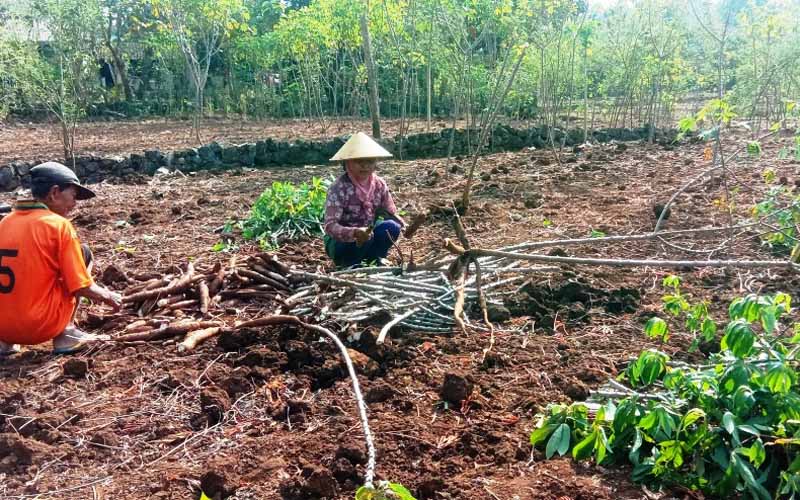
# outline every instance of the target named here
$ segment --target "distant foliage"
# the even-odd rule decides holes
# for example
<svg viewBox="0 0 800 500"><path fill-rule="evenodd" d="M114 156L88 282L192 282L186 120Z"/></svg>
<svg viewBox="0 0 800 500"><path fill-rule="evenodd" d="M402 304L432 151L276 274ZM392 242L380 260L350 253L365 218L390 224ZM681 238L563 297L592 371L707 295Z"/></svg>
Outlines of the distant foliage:
<svg viewBox="0 0 800 500"><path fill-rule="evenodd" d="M602 10L581 0L514 1L392 0L373 2L354 0L24 0L4 2L0 15L0 33L30 46L61 80L62 62L70 92L86 116L129 116L141 113L179 116L197 112L265 117L313 118L325 122L329 116L365 116L367 112L366 74L358 18L367 14L379 76L382 117L437 116L442 118L479 116L491 100L499 74L510 69L508 55L525 54L517 76L500 114L560 127L610 122L613 126L673 126L676 114L723 88L742 115L768 124L787 118L783 96L797 96L800 91L800 35L794 14L796 3L771 0L760 2L694 2L695 14L682 0L640 0L605 3ZM0 112L33 113L41 106L33 101L29 107L3 101L17 98L0 47ZM712 34L725 32L725 47L721 52Z"/></svg>

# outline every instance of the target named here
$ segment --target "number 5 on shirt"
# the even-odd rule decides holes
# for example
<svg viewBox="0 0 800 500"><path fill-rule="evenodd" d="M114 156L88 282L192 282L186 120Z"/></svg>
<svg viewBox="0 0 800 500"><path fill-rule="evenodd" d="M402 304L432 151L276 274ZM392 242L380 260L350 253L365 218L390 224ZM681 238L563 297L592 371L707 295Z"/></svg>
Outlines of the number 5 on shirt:
<svg viewBox="0 0 800 500"><path fill-rule="evenodd" d="M19 251L17 250L0 249L0 293L7 294L13 290L15 283L15 276L12 269L9 267L2 265L2 259L5 257L17 257ZM3 284L3 276L8 276L8 285Z"/></svg>

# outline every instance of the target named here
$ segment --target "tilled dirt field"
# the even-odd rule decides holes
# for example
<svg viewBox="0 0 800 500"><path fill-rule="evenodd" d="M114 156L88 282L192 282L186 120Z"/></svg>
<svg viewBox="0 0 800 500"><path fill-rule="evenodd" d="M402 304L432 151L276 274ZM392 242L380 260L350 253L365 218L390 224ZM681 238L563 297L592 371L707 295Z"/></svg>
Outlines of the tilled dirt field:
<svg viewBox="0 0 800 500"><path fill-rule="evenodd" d="M192 130L191 120L155 119L134 121L126 120L100 121L82 123L77 126L75 136L75 151L77 155L94 155L103 156L141 153L145 150L156 149L167 151L199 146ZM200 136L203 143L214 141L230 144L253 142L269 138L289 141L301 138L308 140L327 138L348 134L355 130L371 131L371 122L363 119L328 119L324 123L317 120L260 120L241 118L208 118L202 122ZM38 122L16 122L12 123L0 123L0 165L13 161L40 159L57 160L63 157L63 149L60 145L60 128L56 123ZM391 119L382 121L382 132L385 137L392 137L400 133L400 120ZM415 121L403 124L406 133L421 133L429 130L426 122ZM452 126L452 121L434 120L429 131L436 131ZM463 127L464 123L459 121L458 126Z"/></svg>
<svg viewBox="0 0 800 500"><path fill-rule="evenodd" d="M364 476L365 450L350 383L334 345L293 327L270 327L224 335L183 356L173 342L128 344L107 343L79 356L54 358L43 345L0 362L0 498L140 498L173 499L199 498L200 487L212 498L263 499L351 498ZM642 335L643 322L660 309L662 269L563 268L561 272L535 276L505 300L513 318L497 325L495 345L487 356L488 333L436 335L393 331L386 345L374 344L379 326L363 326L359 342L352 343L378 449L378 477L406 485L420 499L535 499L654 498L653 494L630 482L626 468L608 469L564 459L548 461L527 443L536 416L548 403L582 400L646 346L657 346ZM701 144L671 151L627 143L554 158L550 152L529 151L488 156L480 160L481 178L464 224L474 247L494 248L515 242L589 236L593 230L612 235L652 231L654 205L707 165ZM227 221L246 216L249 205L271 181L338 174L340 166L163 177L138 185L99 184L99 197L80 206L73 220L81 235L96 250L98 278L111 265L127 271L164 270L192 259L209 263L228 260L228 254L210 251L220 236L213 232ZM466 159L384 163L382 170L401 207L413 212L435 205L445 208L461 189ZM747 290L797 290L798 279L772 272L683 271L685 293L711 301L713 313L722 318L729 299ZM728 216L718 209L719 185L691 189L672 211L667 230L725 224ZM797 163L761 160L738 166L738 204L743 215L763 191L760 171L769 165L790 185L798 178ZM656 242L635 242L603 247L571 247L558 250L570 255L698 258ZM400 247L419 261L442 255L441 241L454 233L442 214ZM283 261L303 269L329 268L320 240L290 244L277 253ZM228 322L269 314L256 301L244 309L215 311L214 318ZM735 256L768 257L755 242L743 240L734 247ZM662 349L681 356L689 341L678 333ZM80 312L85 326L92 326L104 309L94 305ZM459 406L444 403L450 390L465 390L469 397ZM240 240L238 253L246 255L259 251ZM766 158L781 146L777 141L763 147ZM674 490L660 495L684 497L687 493Z"/></svg>

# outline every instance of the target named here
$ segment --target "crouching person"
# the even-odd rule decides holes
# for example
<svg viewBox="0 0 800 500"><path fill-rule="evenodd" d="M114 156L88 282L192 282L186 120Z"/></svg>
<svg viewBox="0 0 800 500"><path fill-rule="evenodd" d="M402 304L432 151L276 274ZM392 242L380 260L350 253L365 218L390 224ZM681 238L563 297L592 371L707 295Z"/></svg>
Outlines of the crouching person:
<svg viewBox="0 0 800 500"><path fill-rule="evenodd" d="M84 200L96 196L92 191L81 185L73 171L60 163L48 162L31 168L32 199L18 201L10 214L0 220L0 356L19 352L19 344L34 345L53 340L53 353L62 354L77 352L89 342L98 339L76 328L74 319L80 297L108 304L116 311L122 306L121 295L95 284L91 276L92 256L88 246L81 244L74 228L66 217L76 204L76 200Z"/></svg>
<svg viewBox="0 0 800 500"><path fill-rule="evenodd" d="M378 159L393 157L390 153L362 132L358 132L347 141L330 161L343 161L345 171L329 188L326 200L324 226L325 235L324 239L326 252L338 267L350 267L365 262L382 264L393 244L398 239L405 224L399 215L386 182L375 173ZM382 222L375 221L379 217L384 217Z"/></svg>

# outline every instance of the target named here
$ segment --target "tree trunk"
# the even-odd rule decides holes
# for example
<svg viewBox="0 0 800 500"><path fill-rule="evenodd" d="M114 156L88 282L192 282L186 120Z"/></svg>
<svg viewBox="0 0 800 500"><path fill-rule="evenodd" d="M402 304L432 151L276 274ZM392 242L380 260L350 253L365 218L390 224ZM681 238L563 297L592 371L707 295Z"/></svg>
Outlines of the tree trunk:
<svg viewBox="0 0 800 500"><path fill-rule="evenodd" d="M127 73L127 69L123 59L119 54L119 50L114 47L111 43L107 42L107 47L110 52L121 81L126 102L133 100L133 92Z"/></svg>
<svg viewBox="0 0 800 500"><path fill-rule="evenodd" d="M380 115L378 91L377 73L372 53L371 42L366 14L362 14L360 20L364 57L367 67L369 91L370 92L369 103L370 111L372 122L372 134L374 138L381 139L380 122Z"/></svg>
<svg viewBox="0 0 800 500"><path fill-rule="evenodd" d="M426 70L426 109L427 127L427 131L430 131L432 119L432 113L431 109L432 103L431 93L432 89L432 78L431 63L429 59Z"/></svg>
<svg viewBox="0 0 800 500"><path fill-rule="evenodd" d="M583 116L583 141L584 143L588 142L588 88L589 84L588 80L587 61L588 43L584 48L583 66L584 88L584 94L583 99L584 103Z"/></svg>
<svg viewBox="0 0 800 500"><path fill-rule="evenodd" d="M193 130L195 138L199 145L202 143L199 131L200 125L203 109L203 89L200 83L196 81L195 84L195 111L193 119Z"/></svg>

